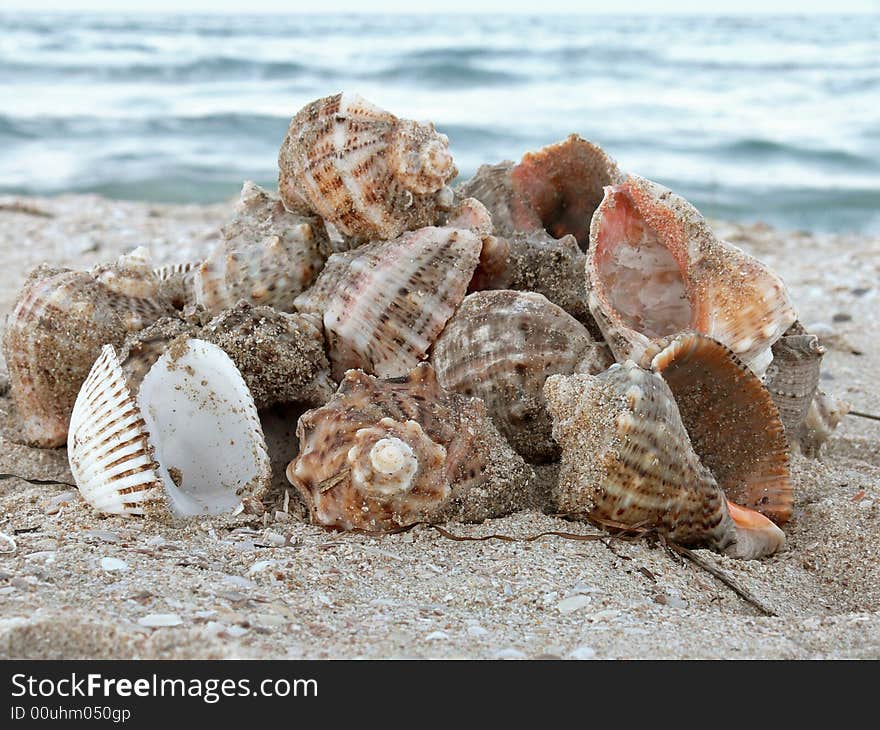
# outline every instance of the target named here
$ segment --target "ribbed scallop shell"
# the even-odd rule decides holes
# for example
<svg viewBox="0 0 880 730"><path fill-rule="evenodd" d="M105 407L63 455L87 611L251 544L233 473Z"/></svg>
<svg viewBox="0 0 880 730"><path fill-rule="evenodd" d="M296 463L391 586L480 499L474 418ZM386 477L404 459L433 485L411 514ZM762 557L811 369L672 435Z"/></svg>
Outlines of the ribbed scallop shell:
<svg viewBox="0 0 880 730"><path fill-rule="evenodd" d="M326 406L303 414L296 431L300 441L299 456L287 467L288 478L306 500L313 522L329 528L387 531L422 521L438 522L450 519L476 521L510 512L531 502L528 490L532 472L507 444L486 416L483 402L443 391L429 365L421 363L404 378L380 380L353 369L347 372L337 393Z"/></svg>
<svg viewBox="0 0 880 730"><path fill-rule="evenodd" d="M764 384L770 393L777 407L790 443L797 442L799 432L814 399L819 381L821 362L825 350L819 343L818 336L807 334L797 322L789 331L772 346L773 359L764 376Z"/></svg>
<svg viewBox="0 0 880 730"><path fill-rule="evenodd" d="M644 358L642 365L661 375L671 390L694 450L730 500L763 514L780 525L790 519L793 501L789 469L788 448L778 410L770 394L757 377L726 347L708 337L695 333L685 333L655 342Z"/></svg>
<svg viewBox="0 0 880 730"><path fill-rule="evenodd" d="M549 374L581 372L596 373L606 369L613 361L606 347L594 341L584 326L540 294L498 290L467 295L434 345L431 357L440 384L446 389L483 399L497 427L518 453L531 461L541 461L558 455L558 449L551 436L552 425L543 394L543 385Z"/></svg>
<svg viewBox="0 0 880 730"><path fill-rule="evenodd" d="M125 377L112 345L105 345L78 394L72 413L68 438L68 459L74 479L85 501L103 514L142 515L149 504L163 499L162 492L143 419L137 404L127 385Z"/></svg>
<svg viewBox="0 0 880 730"><path fill-rule="evenodd" d="M158 282L142 252L136 252L112 264L99 266L87 272L40 267L29 277L7 321L4 337L4 352L9 370L11 395L16 406L24 437L29 443L43 447L54 447L65 443L70 415L80 387L104 344L120 345L128 332L134 331L173 311L173 307L158 295Z"/></svg>
<svg viewBox="0 0 880 730"><path fill-rule="evenodd" d="M281 202L251 182L245 182L234 220L221 230L222 240L197 269L193 278L194 300L214 315L243 299L254 305L267 305L283 311L292 311L294 298L312 284L322 267L330 244L323 222L314 216L304 216L286 211Z"/></svg>
<svg viewBox="0 0 880 730"><path fill-rule="evenodd" d="M270 463L254 403L241 376L228 356L219 347L197 339L179 339L159 358L144 378L136 398L132 394L112 345L104 346L77 398L68 439L68 453L72 473L84 499L100 512L136 516L166 508L176 515L184 517L233 511L246 498L260 499L271 481Z"/></svg>
<svg viewBox="0 0 880 730"><path fill-rule="evenodd" d="M672 393L662 376L627 361L624 365L616 364L599 375L550 376L545 385L545 395L554 420L553 434L562 447L562 464L555 499L559 511L587 517L606 524L655 528L671 540L688 545L705 545L737 557L751 558L773 553L785 543L781 530L759 514L728 505L723 492L693 448ZM732 519L730 509L757 522L756 528L739 518L739 525Z"/></svg>
<svg viewBox="0 0 880 730"><path fill-rule="evenodd" d="M442 212L451 206L453 196L447 185L457 174L448 146L448 137L435 131L433 124L400 119L357 95L345 93L319 99L307 105L294 116L279 154L279 189L282 199L289 210L320 215L345 235L361 241L395 238L405 231L435 224Z"/></svg>
<svg viewBox="0 0 880 730"><path fill-rule="evenodd" d="M468 229L429 227L407 233L395 240L363 246L352 251L331 256L314 286L296 300L297 310L322 316L333 376L338 381L348 368L358 368L381 377L403 376L421 361L464 296L480 255L483 237Z"/></svg>
<svg viewBox="0 0 880 730"><path fill-rule="evenodd" d="M771 347L797 318L782 280L761 263L730 244L716 238L698 211L682 198L653 182L630 175L623 184L606 188L604 199L593 218L587 265L590 309L618 360L640 358L650 340L690 329L706 334L731 348L757 375L762 375L772 358Z"/></svg>
<svg viewBox="0 0 880 730"><path fill-rule="evenodd" d="M457 187L455 194L480 200L491 213L497 235L503 236L544 231L554 238L562 238L570 233L584 250L589 242L590 219L603 198L603 187L621 182L622 176L615 162L599 147L575 135L570 135L567 139L525 155L519 164L508 162L480 167L473 178Z"/></svg>

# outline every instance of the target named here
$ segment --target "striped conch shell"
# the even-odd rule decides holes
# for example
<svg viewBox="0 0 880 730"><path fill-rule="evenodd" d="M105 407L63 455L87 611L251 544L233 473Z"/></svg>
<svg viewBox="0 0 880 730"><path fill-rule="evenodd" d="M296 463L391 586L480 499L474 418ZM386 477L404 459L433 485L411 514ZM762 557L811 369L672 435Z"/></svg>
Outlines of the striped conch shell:
<svg viewBox="0 0 880 730"><path fill-rule="evenodd" d="M452 205L453 193L446 185L458 174L448 147L448 138L436 131L433 124L400 119L355 94L342 93L317 100L307 105L293 117L279 154L279 191L286 207L292 211L317 214L337 228L342 234L358 241L395 238L405 231L435 224L442 213Z"/></svg>
<svg viewBox="0 0 880 730"><path fill-rule="evenodd" d="M622 176L615 162L598 146L573 134L565 140L524 155L519 165L508 161L493 165L480 166L473 178L456 187L456 196L476 198L486 205L492 217L496 235L508 237L518 233L544 232L557 239L573 234L582 249L587 250L591 217L602 200L604 187L622 182Z"/></svg>
<svg viewBox="0 0 880 730"><path fill-rule="evenodd" d="M793 444L798 441L800 432L816 394L819 381L821 361L825 350L820 344L817 336L808 334L797 321L772 347L773 359L764 376L764 384L770 393L779 411L789 443Z"/></svg>
<svg viewBox="0 0 880 730"><path fill-rule="evenodd" d="M137 393L141 380L157 360L181 338L197 338L218 346L230 357L242 375L258 409L281 403L298 402L314 406L324 404L332 395L337 386L330 378L321 324L314 316L279 312L269 307L255 307L242 300L236 306L221 313L206 323L178 317L166 317L127 338L118 356L132 393Z"/></svg>
<svg viewBox="0 0 880 730"><path fill-rule="evenodd" d="M584 326L540 294L500 290L474 293L467 296L447 324L432 350L431 361L441 385L446 389L482 399L499 430L517 452L530 461L544 461L558 456L558 448L551 436L551 421L543 394L543 385L548 375L578 372L599 373L614 361L604 344L596 343Z"/></svg>
<svg viewBox="0 0 880 730"><path fill-rule="evenodd" d="M559 510L613 525L655 528L671 540L688 545L705 545L738 558L754 558L772 554L784 545L784 535L768 516L783 523L791 513L791 496L785 439L772 401L755 376L720 344L692 332L653 345L654 353L646 353L646 369L629 360L598 375L551 376L545 385L545 395L554 420L553 435L562 445L562 467L555 500Z"/></svg>
<svg viewBox="0 0 880 730"><path fill-rule="evenodd" d="M294 298L312 284L322 267L330 245L323 222L317 217L300 215L286 211L281 202L252 182L245 182L233 221L221 230L221 240L193 276L194 301L214 315L243 299L251 304L271 306L282 311L292 311Z"/></svg>
<svg viewBox="0 0 880 730"><path fill-rule="evenodd" d="M72 474L85 501L104 514L139 515L168 511L179 517L228 513L240 508L245 500L260 498L271 480L269 460L253 400L237 368L220 348L198 339L182 340L160 357L144 378L137 396L132 395L112 344L103 347L75 402L68 439L68 455Z"/></svg>
<svg viewBox="0 0 880 730"><path fill-rule="evenodd" d="M763 264L731 244L717 239L702 216L687 201L653 182L630 175L623 184L606 187L605 197L593 218L587 264L590 309L618 360L639 359L651 340L689 329L699 331L730 347L760 377L772 359L771 347L797 318L783 281Z"/></svg>
<svg viewBox="0 0 880 730"><path fill-rule="evenodd" d="M7 321L4 336L4 353L9 370L11 394L17 409L24 439L32 445L43 447L61 446L65 441L71 412L79 389L104 344L121 344L127 333L136 330L175 310L158 292L159 282L151 269L146 251L139 249L111 264L97 266L89 271L74 271L40 266L30 275Z"/></svg>
<svg viewBox="0 0 880 730"><path fill-rule="evenodd" d="M419 522L440 522L448 520L478 521L530 505L531 470L496 431L481 401L444 391L437 382L433 369L423 362L402 379L380 380L353 369L347 372L336 394L326 406L303 414L296 429L300 444L299 456L287 467L288 478L306 501L314 524L347 530L389 531Z"/></svg>
<svg viewBox="0 0 880 730"><path fill-rule="evenodd" d="M349 368L358 368L381 377L403 376L425 358L429 349L464 296L478 261L483 242L481 234L470 229L428 227L404 234L395 240L365 245L351 251L332 255L314 286L295 300L299 312L315 314L322 318L334 378L338 381Z"/></svg>

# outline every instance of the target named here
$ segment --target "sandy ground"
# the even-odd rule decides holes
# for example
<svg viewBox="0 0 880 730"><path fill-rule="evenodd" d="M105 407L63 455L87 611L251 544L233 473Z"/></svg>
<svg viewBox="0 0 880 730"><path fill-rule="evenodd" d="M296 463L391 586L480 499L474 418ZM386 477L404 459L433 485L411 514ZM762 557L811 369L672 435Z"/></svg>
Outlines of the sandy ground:
<svg viewBox="0 0 880 730"><path fill-rule="evenodd" d="M767 615L698 566L648 542L575 541L549 536L530 542L456 542L427 527L381 538L329 533L304 523L298 515L207 520L185 525L99 517L67 486L31 484L16 478L0 481L0 532L14 536L16 549L0 555L0 658L399 657L532 658L747 658L880 657L880 422L848 416L818 459L793 458L796 505L785 552L764 561L737 562L702 550L698 554L752 593L773 615ZM717 231L779 270L791 289L804 322L821 332L827 349L822 386L864 411L880 414L880 240L853 236L824 236L718 223ZM148 245L159 262L185 261L205 253L232 206L166 206L115 202L89 196L48 199L0 198L0 313L8 313L26 271L42 261L78 267L109 259L137 245ZM16 444L14 416L8 396L0 397L0 471L37 479L71 480L64 449L43 451ZM480 525L450 527L456 534L530 536L546 530L596 534L595 528L527 511Z"/></svg>

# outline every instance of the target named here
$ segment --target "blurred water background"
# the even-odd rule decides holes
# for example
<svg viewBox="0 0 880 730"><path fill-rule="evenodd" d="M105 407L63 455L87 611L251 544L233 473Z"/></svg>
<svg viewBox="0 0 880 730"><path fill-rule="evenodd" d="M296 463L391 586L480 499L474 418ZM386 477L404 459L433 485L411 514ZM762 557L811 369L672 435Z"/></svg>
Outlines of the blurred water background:
<svg viewBox="0 0 880 730"><path fill-rule="evenodd" d="M448 136L462 176L470 176L480 163L512 159L575 132L602 145L625 169L655 179L683 194L708 215L747 222L761 220L787 228L880 232L880 16L753 17L297 16L274 17L89 15L69 16L0 14L0 193L98 192L111 197L155 201L208 202L235 196L244 178L275 186L277 152L290 118L307 101L342 90L356 91L401 116L433 120Z"/></svg>

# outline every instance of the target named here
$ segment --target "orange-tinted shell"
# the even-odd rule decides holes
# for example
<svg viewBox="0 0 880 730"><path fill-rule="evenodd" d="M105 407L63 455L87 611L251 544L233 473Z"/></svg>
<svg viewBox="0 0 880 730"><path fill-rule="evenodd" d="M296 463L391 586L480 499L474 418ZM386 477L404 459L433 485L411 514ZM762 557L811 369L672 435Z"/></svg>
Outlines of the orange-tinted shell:
<svg viewBox="0 0 880 730"><path fill-rule="evenodd" d="M294 116L279 154L279 189L282 199L289 210L319 215L345 235L361 241L395 238L405 231L434 224L452 202L452 192L446 186L457 174L448 146L448 138L435 130L433 124L400 119L357 95L344 93L320 99L307 105Z"/></svg>
<svg viewBox="0 0 880 730"><path fill-rule="evenodd" d="M387 531L421 521L436 522L452 519L475 521L508 513L528 503L531 471L499 435L487 417L482 401L444 392L429 365L421 364L401 379L380 380L353 369L347 372L337 393L325 406L302 415L297 430L300 443L299 456L288 465L287 476L307 503L313 522L327 527Z"/></svg>
<svg viewBox="0 0 880 730"><path fill-rule="evenodd" d="M618 360L640 358L650 340L690 329L706 334L731 348L748 366L761 376L772 358L771 347L797 318L782 280L761 263L730 244L716 238L698 211L682 198L653 182L630 175L623 184L606 188L605 197L593 218L587 265L590 309Z"/></svg>

